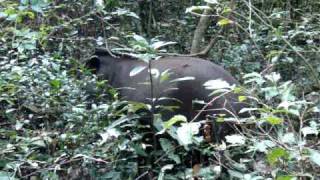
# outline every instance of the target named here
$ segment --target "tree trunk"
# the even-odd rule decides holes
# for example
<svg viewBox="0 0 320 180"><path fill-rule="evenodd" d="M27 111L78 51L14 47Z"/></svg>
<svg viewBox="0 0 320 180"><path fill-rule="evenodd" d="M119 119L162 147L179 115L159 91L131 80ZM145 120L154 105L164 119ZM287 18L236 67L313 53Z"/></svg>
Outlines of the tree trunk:
<svg viewBox="0 0 320 180"><path fill-rule="evenodd" d="M206 16L209 15L211 12L211 10L205 10L203 14L205 16L201 16L201 17L198 24L196 29L194 35L192 42L191 51L190 53L192 54L199 53L201 49L200 49L202 38L203 40L206 31L209 25L210 21L210 16Z"/></svg>

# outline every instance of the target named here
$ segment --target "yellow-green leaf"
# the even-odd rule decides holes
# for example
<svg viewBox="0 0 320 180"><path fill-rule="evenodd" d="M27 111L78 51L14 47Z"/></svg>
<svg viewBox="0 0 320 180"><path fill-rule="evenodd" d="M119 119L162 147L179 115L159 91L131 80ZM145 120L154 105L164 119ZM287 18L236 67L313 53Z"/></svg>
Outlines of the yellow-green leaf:
<svg viewBox="0 0 320 180"><path fill-rule="evenodd" d="M225 26L229 24L233 23L233 21L229 19L225 18L224 18L220 20L219 20L217 24L217 25L221 26Z"/></svg>
<svg viewBox="0 0 320 180"><path fill-rule="evenodd" d="M292 176L279 176L275 179L278 180L292 180L297 178L293 176Z"/></svg>
<svg viewBox="0 0 320 180"><path fill-rule="evenodd" d="M268 122L273 125L277 125L283 123L283 119L282 119L278 117L272 116L270 116L266 118L267 122Z"/></svg>
<svg viewBox="0 0 320 180"><path fill-rule="evenodd" d="M187 118L185 116L181 115L176 115L173 117L168 121L164 122L164 127L165 129L169 129L169 128L178 122L187 122Z"/></svg>
<svg viewBox="0 0 320 180"><path fill-rule="evenodd" d="M285 149L281 148L275 148L271 150L270 150L267 155L267 160L269 164L273 166L276 165L277 162L279 162L279 159L286 160L288 160L289 154Z"/></svg>
<svg viewBox="0 0 320 180"><path fill-rule="evenodd" d="M246 100L248 98L245 96L239 96L238 99L239 102L242 102Z"/></svg>

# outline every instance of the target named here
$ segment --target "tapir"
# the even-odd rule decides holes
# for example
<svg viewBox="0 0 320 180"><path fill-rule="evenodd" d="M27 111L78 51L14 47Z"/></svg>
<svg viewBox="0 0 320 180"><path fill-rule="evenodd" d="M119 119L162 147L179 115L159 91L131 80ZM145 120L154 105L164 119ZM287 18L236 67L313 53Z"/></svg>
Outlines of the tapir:
<svg viewBox="0 0 320 180"><path fill-rule="evenodd" d="M149 64L143 61L124 55L117 57L111 56L108 51L100 49L96 49L94 56L87 62L87 66L91 69L103 79L107 80L110 85L119 90L119 94L124 100L133 101L151 104L153 102L155 107L161 106L178 107L169 113L168 111L164 117L169 118L176 114L184 115L189 120L193 120L194 117L204 118L207 115L213 116L219 114L224 114L227 116L238 115L240 110L244 107L244 103L238 102L238 95L233 93L227 93L220 97L217 95L210 96L213 90L205 89L204 84L210 80L219 80L224 81L231 85L239 85L237 81L231 74L221 67L208 60L194 57L163 57L156 60L152 60ZM204 103L192 103L196 100ZM206 105L206 109L202 108Z"/></svg>

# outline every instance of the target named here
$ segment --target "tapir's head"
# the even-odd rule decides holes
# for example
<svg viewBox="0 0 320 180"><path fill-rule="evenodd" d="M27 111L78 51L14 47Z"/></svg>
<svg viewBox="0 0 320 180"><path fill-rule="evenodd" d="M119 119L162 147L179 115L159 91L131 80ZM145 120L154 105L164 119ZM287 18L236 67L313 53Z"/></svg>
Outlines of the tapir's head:
<svg viewBox="0 0 320 180"><path fill-rule="evenodd" d="M114 69L117 61L119 61L118 58L116 58L112 56L107 52L106 51L96 50L95 54L86 62L86 67L88 68L94 73L102 77L102 79L105 79L110 80L110 76L113 71L114 73Z"/></svg>

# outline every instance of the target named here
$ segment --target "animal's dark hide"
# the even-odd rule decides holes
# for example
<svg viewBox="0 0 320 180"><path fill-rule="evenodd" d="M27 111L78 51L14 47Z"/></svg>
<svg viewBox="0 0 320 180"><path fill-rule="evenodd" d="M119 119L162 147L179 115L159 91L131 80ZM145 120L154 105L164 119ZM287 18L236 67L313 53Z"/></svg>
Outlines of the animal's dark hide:
<svg viewBox="0 0 320 180"><path fill-rule="evenodd" d="M148 63L126 56L115 58L109 55L108 51L97 50L95 56L87 62L87 66L104 79L108 80L109 84L115 88L119 89L121 97L126 100L147 103L151 104L151 98L156 99L156 108L158 105L173 106L180 106L174 112L170 113L167 112L165 118L169 118L174 114L181 114L185 116L190 120L196 115L203 106L199 104L194 104L192 100L199 100L207 103L218 96L208 96L213 91L207 89L203 86L206 81L219 79L225 81L231 85L238 83L233 76L221 67L207 60L193 57L164 57L151 62L151 71L153 75L152 82L150 86L150 74L148 71ZM216 99L206 108L208 111L202 112L200 118L204 118L207 114L211 115L216 114L237 115L243 104L238 102L238 95L231 93L225 95ZM144 69L135 75L133 69ZM185 78L187 80L175 81L180 78ZM168 78L163 78L167 75Z"/></svg>
<svg viewBox="0 0 320 180"><path fill-rule="evenodd" d="M244 107L244 104L238 102L238 95L233 93L228 93L223 96L216 94L213 96L208 96L213 92L204 87L205 83L210 80L219 80L224 81L231 85L238 83L233 76L221 67L207 60L191 57L164 57L157 60L151 61L151 76L149 70L149 64L131 57L123 56L116 58L112 56L105 50L97 50L94 56L87 62L87 66L102 78L108 81L111 86L118 89L122 98L129 101L136 101L151 104L153 98L155 112L161 112L163 120L167 120L176 114L181 114L187 117L188 120L192 120L196 116L198 120L208 119L210 122L203 126L203 135L206 141L219 141L234 130L228 123L216 123L215 115L224 114L227 116L235 116L239 115L239 110ZM185 160L186 164L192 166L201 161L201 153L195 150ZM152 155L145 157L139 156L138 161L139 167L149 167L145 164L152 164L154 157ZM138 170L140 175L147 171L150 172L141 179L153 179L152 170L143 168ZM159 108L164 106L168 107L175 106L180 107L174 111L162 110ZM157 144L154 138L146 134L146 138L152 141L144 140L148 144ZM203 101L205 103L199 104L194 104L193 100ZM204 105L206 106L205 110L198 116L199 110L203 109ZM145 152L152 154L150 149ZM152 85L150 78L152 75Z"/></svg>

